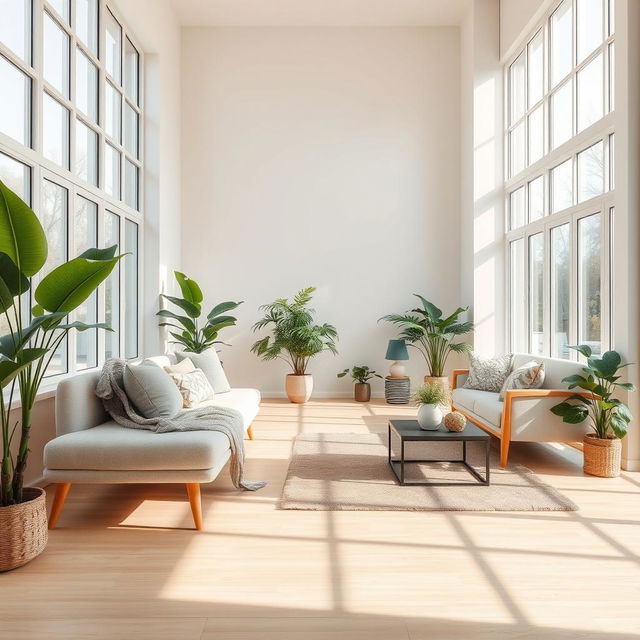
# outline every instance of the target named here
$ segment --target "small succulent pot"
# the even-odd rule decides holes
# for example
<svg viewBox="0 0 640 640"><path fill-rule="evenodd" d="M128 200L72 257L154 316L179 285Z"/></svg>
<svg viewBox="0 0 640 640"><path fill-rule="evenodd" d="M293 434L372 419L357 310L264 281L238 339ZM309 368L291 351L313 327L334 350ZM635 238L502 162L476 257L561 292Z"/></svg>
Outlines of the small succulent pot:
<svg viewBox="0 0 640 640"><path fill-rule="evenodd" d="M355 383L354 390L354 395L355 401L360 402L369 402L371 398L371 387L369 383Z"/></svg>
<svg viewBox="0 0 640 640"><path fill-rule="evenodd" d="M590 435L586 435L583 440L583 469L585 473L596 476L608 478L620 476L621 462L622 441L616 437L604 439Z"/></svg>
<svg viewBox="0 0 640 640"><path fill-rule="evenodd" d="M286 375L285 388L287 396L290 402L300 404L305 403L310 399L313 388L313 378L311 374L298 375L294 374L290 374Z"/></svg>
<svg viewBox="0 0 640 640"><path fill-rule="evenodd" d="M424 430L438 430L442 422L443 414L440 406L432 404L423 404L418 408L417 420L421 429Z"/></svg>

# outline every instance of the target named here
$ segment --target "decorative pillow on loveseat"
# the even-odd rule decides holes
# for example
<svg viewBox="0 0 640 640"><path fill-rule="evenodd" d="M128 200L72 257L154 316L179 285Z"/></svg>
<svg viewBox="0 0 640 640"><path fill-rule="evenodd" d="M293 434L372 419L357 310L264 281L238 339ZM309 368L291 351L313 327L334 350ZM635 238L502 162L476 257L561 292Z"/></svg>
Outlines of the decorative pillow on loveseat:
<svg viewBox="0 0 640 640"><path fill-rule="evenodd" d="M210 348L201 353L183 352L176 352L176 356L179 363L186 359L190 359L195 367L203 371L212 388L216 394L230 392L231 388L217 353L214 348Z"/></svg>
<svg viewBox="0 0 640 640"><path fill-rule="evenodd" d="M509 375L505 381L500 392L499 400L503 402L506 390L517 389L537 389L542 387L545 377L544 363L533 360L513 370Z"/></svg>
<svg viewBox="0 0 640 640"><path fill-rule="evenodd" d="M190 372L176 373L169 373L169 375L177 387L182 397L184 408L192 408L207 400L214 399L214 391L203 371L196 368Z"/></svg>
<svg viewBox="0 0 640 640"><path fill-rule="evenodd" d="M512 354L507 354L492 358L482 358L471 351L469 355L470 361L470 369L468 377L464 384L464 388L499 393L501 390L511 370Z"/></svg>
<svg viewBox="0 0 640 640"><path fill-rule="evenodd" d="M156 418L161 417L172 418L182 409L183 403L182 396L168 374L160 366L142 364L140 365L126 365L123 375L124 389L129 399L139 414L146 418Z"/></svg>

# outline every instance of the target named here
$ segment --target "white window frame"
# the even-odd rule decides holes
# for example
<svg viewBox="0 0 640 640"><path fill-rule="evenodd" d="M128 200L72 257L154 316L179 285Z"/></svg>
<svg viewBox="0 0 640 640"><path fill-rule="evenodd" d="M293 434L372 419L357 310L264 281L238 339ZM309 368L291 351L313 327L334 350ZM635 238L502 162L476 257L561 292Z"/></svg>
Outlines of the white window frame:
<svg viewBox="0 0 640 640"><path fill-rule="evenodd" d="M578 337L578 247L577 242L578 220L599 212L601 216L601 342L603 352L613 344L611 316L612 312L611 224L612 218L611 212L615 209L615 190L612 175L611 161L613 156L611 144L614 131L614 98L611 79L610 45L615 46L615 35L609 23L611 12L606 1L604 12L604 41L580 63L576 65L577 53L576 23L577 1L572 2L573 43L572 50L573 61L571 71L551 89L550 84L550 59L549 50L551 17L561 4L561 0L553 4L518 48L506 61L504 67L504 142L505 172L504 191L505 213L505 258L506 326L505 347L512 352L516 348L512 343L511 282L510 243L520 238L524 239L525 300L523 309L527 352L531 352L531 335L529 297L529 237L538 233L544 233L544 323L543 356L551 356L551 266L550 245L551 229L566 223L570 223L571 253L571 306L569 344L576 344ZM579 133L577 131L577 74L601 53L603 57L603 117ZM525 123L525 169L510 177L510 156L509 133L522 122L528 123L529 114L543 105L544 125L544 142L543 157L528 165L528 130ZM604 168L604 191L601 195L582 202L577 202L577 154L603 140ZM570 78L573 86L572 110L573 136L551 151L550 102L553 92ZM527 66L528 44L543 30L543 98L529 107L527 103ZM571 158L573 165L573 205L556 213L551 213L551 170ZM510 66L524 53L525 77L525 111L519 119L510 123ZM529 182L544 175L544 216L529 223ZM510 229L510 194L524 186L525 224L515 229ZM570 359L578 360L578 354L571 351Z"/></svg>
<svg viewBox="0 0 640 640"><path fill-rule="evenodd" d="M76 35L74 28L67 23L46 0L31 0L31 65L20 58L0 41L0 54L31 78L31 134L28 148L0 131L0 152L27 166L30 172L30 205L37 214L41 208L41 185L44 178L58 184L68 190L67 256L74 257L74 223L76 194L97 204L97 234L98 246L104 246L105 209L119 215L120 252L124 252L124 243L126 219L134 222L138 229L137 275L139 292L143 290L144 238L143 196L144 164L144 55L141 45L130 31L116 8L104 0L98 0L98 59ZM105 65L105 11L110 11L122 27L121 56L121 83L110 82L121 92L121 141L117 142L105 134L105 84L108 80ZM43 79L43 18L45 10L70 37L69 62L70 100L60 93ZM45 90L69 111L70 126L69 139L69 168L63 167L45 158L42 151L42 97ZM98 69L98 119L95 123L75 106L75 78L76 48L80 49ZM78 177L74 171L76 117L98 134L98 187ZM67 372L46 377L42 389L46 391L55 387L58 381L77 372L100 368L104 362L105 331L97 331L97 367L76 369L76 340L70 338L67 345ZM120 198L109 195L104 189L104 146L107 141L120 152ZM125 44L128 37L138 53L138 102L126 98L124 87ZM138 154L135 158L124 147L124 115L126 102L138 113ZM124 202L124 181L125 163L128 158L138 169L137 210ZM119 310L119 357L125 357L125 341L124 264L118 270L120 301ZM140 356L143 340L142 307L139 294L137 298L137 354L132 358ZM105 306L105 283L97 289L97 321L104 320ZM76 0L71 0L71 25L75 25Z"/></svg>

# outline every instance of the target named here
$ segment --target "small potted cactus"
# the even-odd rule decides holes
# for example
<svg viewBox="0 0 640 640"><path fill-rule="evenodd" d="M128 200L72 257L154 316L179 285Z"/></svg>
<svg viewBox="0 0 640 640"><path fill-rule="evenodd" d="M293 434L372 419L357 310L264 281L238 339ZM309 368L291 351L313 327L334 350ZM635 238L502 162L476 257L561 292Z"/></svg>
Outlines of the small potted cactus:
<svg viewBox="0 0 640 640"><path fill-rule="evenodd" d="M375 377L382 378L382 376L378 374L367 366L354 366L351 370L347 369L337 374L338 379L344 377L350 372L351 377L355 384L354 393L354 400L360 402L366 402L370 401L371 395L371 388L369 380Z"/></svg>

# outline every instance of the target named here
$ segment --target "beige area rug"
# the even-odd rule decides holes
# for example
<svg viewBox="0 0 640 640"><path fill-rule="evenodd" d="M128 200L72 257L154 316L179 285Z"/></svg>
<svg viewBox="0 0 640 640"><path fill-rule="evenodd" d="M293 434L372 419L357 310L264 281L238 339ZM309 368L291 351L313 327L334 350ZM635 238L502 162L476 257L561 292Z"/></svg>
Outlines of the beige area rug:
<svg viewBox="0 0 640 640"><path fill-rule="evenodd" d="M444 487L400 486L388 464L387 457L386 435L318 433L299 435L296 439L280 504L281 509L313 510L432 511L573 511L579 508L554 488L540 480L533 472L519 464L509 464L505 470L500 468L497 451L492 451L490 486L448 486ZM441 462L406 466L406 479L451 482L468 482L474 479L462 465ZM405 458L457 459L461 457L461 443L406 443ZM468 446L468 460L480 473L484 475L484 444L471 441Z"/></svg>

